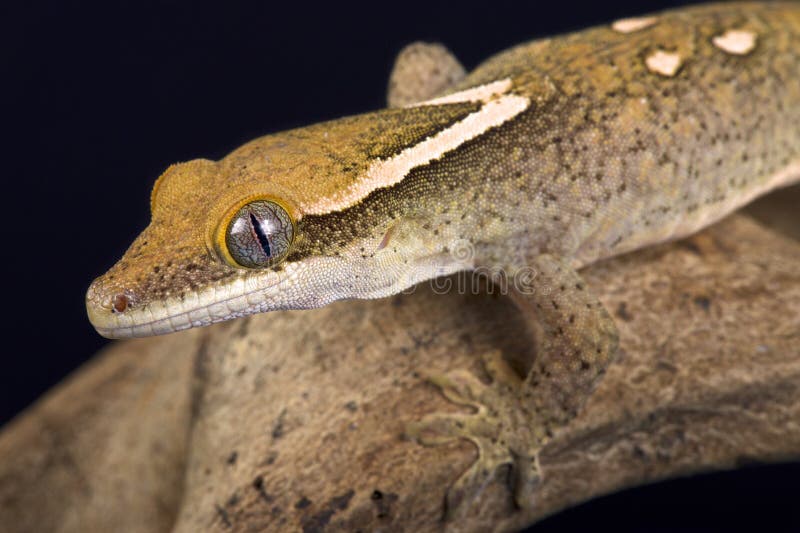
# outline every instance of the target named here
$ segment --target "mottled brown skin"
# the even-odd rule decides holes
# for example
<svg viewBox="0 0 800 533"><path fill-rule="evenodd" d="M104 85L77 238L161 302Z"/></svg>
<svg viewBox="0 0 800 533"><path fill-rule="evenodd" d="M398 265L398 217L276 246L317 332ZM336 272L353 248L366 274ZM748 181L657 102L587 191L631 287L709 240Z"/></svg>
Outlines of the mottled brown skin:
<svg viewBox="0 0 800 533"><path fill-rule="evenodd" d="M476 109L477 105L468 103L431 110L388 110L370 115L351 117L264 137L244 145L219 162L195 160L170 166L155 184L151 201L152 218L150 225L134 242L121 260L91 287L97 303L107 305L109 294L128 293L131 308L172 296L180 297L231 277L246 277L254 272L230 266L214 254L206 236L209 225L216 224L231 197L237 199L263 187L269 192L298 203L297 198L323 196L339 188L363 171L370 159L390 157L406 145L413 144L453 123ZM288 262L313 253L322 253L319 244L333 238L343 241L349 230L346 225L320 229L318 235L304 224L300 226L303 235Z"/></svg>
<svg viewBox="0 0 800 533"><path fill-rule="evenodd" d="M795 82L800 66L800 8L797 3L731 4L694 7L661 15L657 25L626 35L606 26L523 45L496 56L479 67L452 91L512 76L513 92L533 98L534 105L522 114L430 164L417 167L398 186L376 191L351 209L298 220L302 237L286 262L299 261L312 254L337 254L357 236L381 236L397 219L422 214L429 220L419 229L444 248L448 238L462 238L489 249L487 264L507 263L505 256L538 250L573 257L580 265L664 239L658 230L670 221L702 216L720 202L753 187L800 156L800 85ZM388 156L444 128L475 107L472 103L445 106L386 110L264 137L245 145L217 163L201 160L170 166L154 195L153 221L120 262L97 283L91 299L104 304L112 293L127 292L132 307L172 295L181 295L232 277L253 275L214 258L202 233L220 215L215 202L223 191L267 184L289 197L322 197L356 178L370 161ZM728 54L712 45L711 38L730 28L750 28L759 36L755 51L742 57ZM658 47L679 52L686 60L675 76L664 77L647 69L644 57Z"/></svg>
<svg viewBox="0 0 800 533"><path fill-rule="evenodd" d="M345 226L349 232L366 235L390 223L375 223L375 211L390 220L401 214L420 211L439 223L429 231L432 240L449 225L458 236L495 251L488 264L507 263L509 238L519 243L523 256L536 255L535 250L576 258L581 265L665 239L659 229L677 219L689 221L715 209L721 202L755 187L800 157L800 88L796 76L800 69L800 6L796 4L737 4L704 6L662 15L655 26L627 35L604 27L521 46L493 58L453 88L452 92L512 75L514 92L530 97L537 103L524 113L434 163L416 169L397 187L375 191L364 201L346 211L305 220L309 233L318 237L320 249L341 246L349 240L328 234L327 228ZM755 51L744 57L730 55L712 45L711 39L729 28L751 29L759 36ZM664 77L647 69L644 57L657 47L678 51L687 59L674 77ZM501 220L503 237L486 228ZM459 206L453 213L450 198Z"/></svg>
<svg viewBox="0 0 800 533"><path fill-rule="evenodd" d="M470 101L385 110L264 137L243 146L218 163L199 161L175 166L159 179L153 194L153 222L119 264L91 287L87 299L94 319L111 296L126 294L130 316L144 316L150 305L178 306L207 287L232 288L231 278L256 280L286 270L286 279L253 297L259 301L243 313L235 310L208 322L274 309L317 307L337 299L386 295L385 279L421 281L437 275L430 262L456 254L455 247L465 246L471 258L459 268L485 268L513 279L530 269L532 284L511 287L512 297L539 335L535 361L522 361L520 376L497 353L486 359L488 386L463 370L431 378L451 401L476 407L475 415L434 414L409 429L409 434L430 445L458 437L471 440L479 449L479 459L452 487L446 505L449 518L464 510L502 465L512 465L515 502L522 507L534 505L530 497L539 481L538 452L553 434L575 417L618 351L615 323L574 269L595 261L697 231L758 195L800 179L800 46L800 3L730 4L694 7L657 15L652 25L627 33L606 26L521 46L494 57L448 91L447 95L509 79L505 97L527 102L525 108L429 161L423 159L393 183L372 189L343 206L340 196L380 162L389 160L472 117L485 117L490 101ZM296 220L298 236L283 264L260 271L239 269L222 261L214 236L232 202L258 194L280 199ZM714 41L733 29L754 37L756 45L737 53ZM657 68L650 61L657 51L679 58L677 69Z"/></svg>

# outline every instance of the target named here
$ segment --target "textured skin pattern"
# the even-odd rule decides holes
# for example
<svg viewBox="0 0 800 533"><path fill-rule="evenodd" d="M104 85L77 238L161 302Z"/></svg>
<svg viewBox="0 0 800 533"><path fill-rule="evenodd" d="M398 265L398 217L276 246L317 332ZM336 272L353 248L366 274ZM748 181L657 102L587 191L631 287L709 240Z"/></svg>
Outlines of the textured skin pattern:
<svg viewBox="0 0 800 533"><path fill-rule="evenodd" d="M481 110L481 101L385 110L263 137L245 145L217 163L200 160L173 166L159 179L153 194L153 221L114 269L93 284L86 298L91 320L107 335L148 335L272 309L312 307L342 298L383 296L438 274L479 265L514 267L543 252L567 258L576 266L697 230L767 189L796 180L800 146L800 87L795 78L800 68L800 6L796 3L754 4L729 3L688 8L657 15L655 23L632 33L617 32L610 25L523 45L492 58L452 90L457 90L510 78L509 93L529 99L528 109L411 171L392 187L377 188L347 208L304 217L304 207L334 205L337 193L356 182L372 164L389 159ZM286 261L273 270L249 271L230 266L214 253L213 235L231 204L255 194L276 197L293 209L299 235ZM715 45L713 39L732 29L753 32L756 46L747 54L733 54ZM680 56L680 66L672 77L652 70L646 59L660 50ZM452 250L467 243L473 251L471 264L445 264ZM123 293L129 302L125 314L111 314L109 301ZM279 285L263 280L285 273ZM242 295L244 285L258 290Z"/></svg>
<svg viewBox="0 0 800 533"><path fill-rule="evenodd" d="M637 32L623 33L604 27L524 45L499 55L478 68L454 90L511 75L517 92L531 96L537 102L524 116L493 132L493 139L481 143L487 150L510 143L514 158L503 165L493 165L490 158L474 158L488 163L475 173L507 186L500 188L502 211L494 216L521 216L543 250L578 256L581 264L673 237L687 235L730 211L732 199L748 197L772 176L800 159L800 88L796 76L800 69L800 3L768 4L713 4L658 15L653 25ZM731 29L746 29L757 35L757 45L749 55L737 56L719 49L711 40ZM655 73L646 66L646 56L658 49L674 51L681 57L682 66L672 78ZM518 213L508 208L519 189L534 201ZM550 92L541 88L551 83Z"/></svg>
<svg viewBox="0 0 800 533"><path fill-rule="evenodd" d="M538 454L555 433L569 424L589 398L617 352L619 334L610 316L571 267L696 231L761 192L799 178L800 169L800 87L792 73L800 70L800 49L775 31L783 24L800 30L800 10L785 20L775 8L750 5L723 11L717 5L651 18L630 33L604 27L558 40L540 41L508 51L480 68L452 91L480 85L510 74L515 94L527 96L534 104L522 115L483 135L480 143L442 159L440 174L422 179L425 184L447 181L450 168L470 165L473 196L469 205L479 205L487 216L479 218L478 226L509 218L514 222L501 238L471 240L481 265L502 265L508 273L530 265L536 274L535 290L515 294L518 307L539 325L537 358L527 366L524 380L516 379L499 356L492 359L489 386L461 369L431 379L451 401L475 407L475 414L434 414L409 428L424 444L437 444L452 438L466 438L478 446L478 459L451 487L445 504L448 519L470 511L462 502L475 502L500 467L511 465L515 504L530 508L540 477ZM742 47L719 38L734 30L749 38ZM480 188L479 177L489 178L492 187Z"/></svg>

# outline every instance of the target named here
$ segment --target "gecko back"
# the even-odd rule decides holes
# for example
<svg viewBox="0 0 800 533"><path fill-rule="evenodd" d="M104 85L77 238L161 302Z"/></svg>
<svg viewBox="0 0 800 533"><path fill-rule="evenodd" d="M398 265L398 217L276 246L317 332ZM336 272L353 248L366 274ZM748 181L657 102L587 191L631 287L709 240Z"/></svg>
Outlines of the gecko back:
<svg viewBox="0 0 800 533"><path fill-rule="evenodd" d="M511 159L488 163L482 171L470 173L478 179L491 179L508 206L521 190L533 201L523 203L518 215L543 238L534 244L544 250L572 256L579 265L697 231L766 191L798 181L800 171L800 2L710 4L647 16L521 45L489 59L455 87L452 92L510 77L515 91L534 102L518 119L495 133L497 143L514 143Z"/></svg>

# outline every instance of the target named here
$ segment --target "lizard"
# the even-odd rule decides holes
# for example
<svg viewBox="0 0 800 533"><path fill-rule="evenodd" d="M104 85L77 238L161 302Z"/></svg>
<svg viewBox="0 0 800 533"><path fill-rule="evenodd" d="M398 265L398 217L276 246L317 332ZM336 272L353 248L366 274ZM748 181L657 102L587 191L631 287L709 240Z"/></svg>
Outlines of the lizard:
<svg viewBox="0 0 800 533"><path fill-rule="evenodd" d="M85 297L89 319L101 335L117 338L162 334L267 311L317 308L341 299L389 297L422 282L458 272L484 272L504 289L536 331L536 356L520 372L497 352L483 357L489 383L463 368L429 378L451 402L473 407L473 413L434 413L408 426L408 433L427 446L464 438L477 445L477 460L450 486L445 503L448 518L476 497L502 466L511 466L510 490L518 507L531 507L533 490L543 477L536 457L549 438L577 415L620 349L614 321L577 271L603 259L692 234L768 191L800 181L800 3L712 3L641 16L516 46L491 58L467 74L452 54L440 45L413 44L399 55L392 74L388 108L268 135L243 145L219 161L200 159L172 165L157 180L151 193L151 222L115 266L91 284Z"/></svg>

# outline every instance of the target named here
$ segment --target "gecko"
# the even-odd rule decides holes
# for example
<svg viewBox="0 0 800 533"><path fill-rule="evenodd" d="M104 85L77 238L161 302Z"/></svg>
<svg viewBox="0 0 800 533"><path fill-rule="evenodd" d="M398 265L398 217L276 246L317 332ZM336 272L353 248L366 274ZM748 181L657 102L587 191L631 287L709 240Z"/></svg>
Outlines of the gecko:
<svg viewBox="0 0 800 533"><path fill-rule="evenodd" d="M640 16L516 46L487 60L469 73L442 45L416 43L401 51L391 76L387 108L264 136L249 142L218 161L199 159L172 165L156 181L151 194L151 222L115 266L91 284L85 297L89 319L102 336L117 338L158 335L268 311L317 308L339 300L387 297L420 283L458 272L489 272L536 331L536 356L522 372L512 369L503 353L483 357L488 383L464 368L429 378L451 402L475 408L472 413L432 413L408 426L408 433L426 446L466 438L478 448L475 462L451 484L444 504L449 517L475 499L502 466L511 466L509 495L520 508L531 507L533 490L543 478L537 455L553 434L576 417L619 350L615 322L577 271L597 261L695 233L765 192L800 181L800 2L707 4Z"/></svg>

